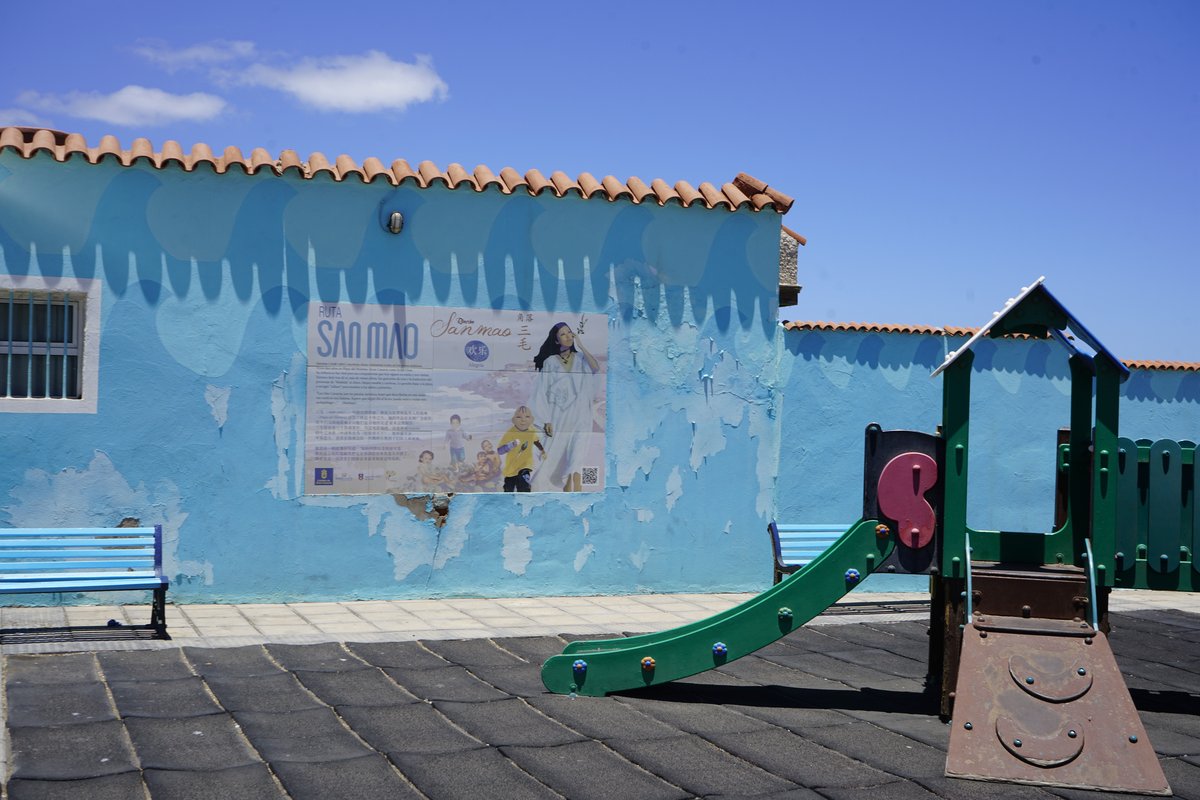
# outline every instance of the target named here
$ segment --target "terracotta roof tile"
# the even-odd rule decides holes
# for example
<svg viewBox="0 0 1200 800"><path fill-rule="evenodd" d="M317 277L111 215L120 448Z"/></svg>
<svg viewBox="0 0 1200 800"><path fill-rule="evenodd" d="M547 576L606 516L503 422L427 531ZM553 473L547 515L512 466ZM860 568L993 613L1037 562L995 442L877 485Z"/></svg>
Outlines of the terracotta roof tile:
<svg viewBox="0 0 1200 800"><path fill-rule="evenodd" d="M333 169L322 153L314 153L309 156L307 164L307 176L314 179L318 174L327 173L332 177L336 177Z"/></svg>
<svg viewBox="0 0 1200 800"><path fill-rule="evenodd" d="M123 164L128 165L128 162L122 158L122 153L119 140L114 136L110 135L105 135L101 140L96 152L90 155L89 160L95 163L101 160L106 156L120 160Z"/></svg>
<svg viewBox="0 0 1200 800"><path fill-rule="evenodd" d="M807 238L783 224L782 231L789 236L797 241L801 245L807 245Z"/></svg>
<svg viewBox="0 0 1200 800"><path fill-rule="evenodd" d="M703 196L693 187L687 181L678 181L674 187L681 199L682 203L685 207L697 202L703 202Z"/></svg>
<svg viewBox="0 0 1200 800"><path fill-rule="evenodd" d="M1200 363L1188 362L1181 362L1150 360L1130 360L1123 363L1131 369L1156 370L1171 370L1191 372L1200 372Z"/></svg>
<svg viewBox="0 0 1200 800"><path fill-rule="evenodd" d="M78 134L69 134L66 138L64 144L64 158L75 156L77 155L86 158L89 152L87 146L86 141L82 135Z"/></svg>
<svg viewBox="0 0 1200 800"><path fill-rule="evenodd" d="M218 163L210 148L205 144L199 143L192 146L190 157L190 161L193 169L200 164L206 164L215 171L218 171Z"/></svg>
<svg viewBox="0 0 1200 800"><path fill-rule="evenodd" d="M744 205L750 205L750 198L744 193L733 183L727 183L722 186L722 191L729 200L733 203L734 207L739 208Z"/></svg>
<svg viewBox="0 0 1200 800"><path fill-rule="evenodd" d="M164 143L156 164L160 168L172 162L177 163L182 166L188 166L182 148L178 142L174 140L169 140Z"/></svg>
<svg viewBox="0 0 1200 800"><path fill-rule="evenodd" d="M447 167L446 174L449 180L449 184L450 188L456 188L464 182L470 184L471 187L477 189L473 176L469 174L461 164L453 163Z"/></svg>
<svg viewBox="0 0 1200 800"><path fill-rule="evenodd" d="M632 191L613 176L607 176L600 181L609 201L616 200L623 196L633 199Z"/></svg>
<svg viewBox="0 0 1200 800"><path fill-rule="evenodd" d="M405 160L394 161L388 170L378 158L369 158L360 165L348 156L340 155L331 163L323 153L312 153L306 162L293 150L284 150L275 159L263 148L255 148L247 160L237 147L226 147L218 158L207 144L197 143L186 153L177 141L166 141L158 152L147 138L136 138L127 150L111 135L104 136L96 147L90 149L82 135L39 128L0 127L0 152L13 149L26 159L45 152L59 162L81 157L94 165L110 158L127 167L144 160L159 169L178 167L190 172L203 165L221 175L235 168L251 175L268 168L276 175L292 174L308 180L319 176L339 182L351 178L369 182L381 178L397 186L411 179L424 189L437 182L455 190L464 186L478 192L494 187L507 195L520 190L535 195L550 190L559 198L573 193L588 200L598 194L610 201L625 199L634 203L653 202L662 206L669 202L688 207L698 203L707 208L722 207L731 211L747 207L756 211L771 209L783 215L793 206L793 198L742 172L719 189L710 183L701 183L698 191L683 180L671 185L657 178L648 185L636 176L623 182L610 175L598 180L587 172L572 180L563 172L553 172L549 181L539 170L529 170L524 176L507 166L497 176L484 165L469 173L459 164L452 164L444 172L430 161L422 161L415 172Z"/></svg>
<svg viewBox="0 0 1200 800"><path fill-rule="evenodd" d="M744 193L752 198L764 193L775 205L789 210L795 201L792 197L769 186L765 183L745 173L739 173L732 182Z"/></svg>
<svg viewBox="0 0 1200 800"><path fill-rule="evenodd" d="M777 207L789 209L795 201L791 196L778 191L773 188L767 187L765 193L773 202Z"/></svg>
<svg viewBox="0 0 1200 800"><path fill-rule="evenodd" d="M589 173L585 172L578 177L578 182L585 198L590 199L590 197L598 192L603 193L604 189L603 185L593 176Z"/></svg>
<svg viewBox="0 0 1200 800"><path fill-rule="evenodd" d="M400 185L409 180L414 181L420 184L420 177L417 172L413 170L406 160L398 159L391 164L391 171L395 178L394 184Z"/></svg>
<svg viewBox="0 0 1200 800"><path fill-rule="evenodd" d="M436 181L440 181L443 185L450 186L449 177L440 170L432 161L424 160L419 163L417 169L418 176L422 188L426 188Z"/></svg>
<svg viewBox="0 0 1200 800"><path fill-rule="evenodd" d="M295 151L289 149L281 152L278 159L275 163L275 169L285 175L289 170L294 170L303 177L308 178L310 175L307 166L299 157Z"/></svg>
<svg viewBox="0 0 1200 800"><path fill-rule="evenodd" d="M847 322L797 321L785 321L780 324L786 330L811 331L837 331L848 332L916 334L972 337L980 329L976 327L905 325ZM1200 363L1145 360L1127 360L1122 362L1130 369L1155 370L1171 370L1193 372L1200 372ZM1013 338L1029 338L1021 333Z"/></svg>
<svg viewBox="0 0 1200 800"><path fill-rule="evenodd" d="M768 187L766 183L744 173L739 173L734 179L733 183L738 186L739 190L748 195L760 194L765 192Z"/></svg>
<svg viewBox="0 0 1200 800"><path fill-rule="evenodd" d="M726 196L710 183L705 182L700 184L699 189L700 193L704 198L709 207L715 207L718 205L723 205L730 210L734 210L735 206Z"/></svg>
<svg viewBox="0 0 1200 800"><path fill-rule="evenodd" d="M582 196L582 191L578 185L569 178L566 174L561 171L556 171L551 174L550 179L557 193L560 197L572 192L579 196Z"/></svg>
<svg viewBox="0 0 1200 800"><path fill-rule="evenodd" d="M651 187L655 194L660 205L665 205L669 202L673 202L678 205L682 205L682 200L678 192L672 188L664 181L656 178L651 182Z"/></svg>
<svg viewBox="0 0 1200 800"><path fill-rule="evenodd" d="M501 169L500 178L507 188L508 192L512 193L516 191L520 188L527 187L528 184L523 176L511 167L505 167Z"/></svg>
<svg viewBox="0 0 1200 800"><path fill-rule="evenodd" d="M504 184L489 168L483 165L478 165L473 172L477 191L483 191L493 186L502 192L504 189Z"/></svg>
<svg viewBox="0 0 1200 800"><path fill-rule="evenodd" d="M136 138L131 146L128 156L121 159L127 165L131 165L140 160L147 160L157 167L158 163L155 152L151 143L147 138Z"/></svg>
<svg viewBox="0 0 1200 800"><path fill-rule="evenodd" d="M635 203L641 203L648 197L652 198L657 203L657 196L650 187L646 185L643 181L635 177L631 177L626 183L633 196Z"/></svg>
<svg viewBox="0 0 1200 800"><path fill-rule="evenodd" d="M355 161L345 154L341 154L337 158L335 162L336 173L341 175L343 179L350 175L355 175L361 180L365 182L366 178L365 169L359 166Z"/></svg>
<svg viewBox="0 0 1200 800"><path fill-rule="evenodd" d="M887 333L925 334L944 335L944 329L939 327L916 325L902 325L848 322L800 321L782 322L784 328L788 330L804 330L858 332Z"/></svg>
<svg viewBox="0 0 1200 800"><path fill-rule="evenodd" d="M549 180L544 177L541 172L535 169L531 169L524 175L531 192L536 196L549 189L553 191L553 186Z"/></svg>
<svg viewBox="0 0 1200 800"><path fill-rule="evenodd" d="M32 140L30 151L32 153L41 150L45 150L50 152L59 158L62 151L57 148L56 140L53 134L49 131L41 130L36 133Z"/></svg>
<svg viewBox="0 0 1200 800"><path fill-rule="evenodd" d="M374 157L369 157L363 163L363 168L364 179L368 182L375 180L375 178L381 175L386 176L390 174L379 159Z"/></svg>

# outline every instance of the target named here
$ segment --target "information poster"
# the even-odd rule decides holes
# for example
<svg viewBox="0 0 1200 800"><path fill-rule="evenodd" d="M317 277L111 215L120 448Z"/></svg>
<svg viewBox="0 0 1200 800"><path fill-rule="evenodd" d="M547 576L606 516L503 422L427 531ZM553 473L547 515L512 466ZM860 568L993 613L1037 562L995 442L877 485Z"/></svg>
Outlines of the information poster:
<svg viewBox="0 0 1200 800"><path fill-rule="evenodd" d="M309 310L305 460L306 494L574 491L599 491L604 487L607 347L608 319L602 314L326 303L312 303Z"/></svg>

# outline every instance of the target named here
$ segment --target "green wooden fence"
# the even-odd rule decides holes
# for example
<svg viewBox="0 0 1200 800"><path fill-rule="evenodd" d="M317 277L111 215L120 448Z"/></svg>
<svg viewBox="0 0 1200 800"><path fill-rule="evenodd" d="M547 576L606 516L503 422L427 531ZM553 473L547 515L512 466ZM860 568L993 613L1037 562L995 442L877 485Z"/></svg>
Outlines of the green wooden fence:
<svg viewBox="0 0 1200 800"><path fill-rule="evenodd" d="M1189 441L1132 439L1120 437L1116 468L1117 512L1114 553L1109 561L1113 566L1113 585L1117 587L1200 592L1200 562L1194 557L1200 550L1200 507L1197 503L1196 443ZM1069 446L1061 445L1059 465L1069 461ZM1097 558L1104 561L1103 554L1097 553Z"/></svg>

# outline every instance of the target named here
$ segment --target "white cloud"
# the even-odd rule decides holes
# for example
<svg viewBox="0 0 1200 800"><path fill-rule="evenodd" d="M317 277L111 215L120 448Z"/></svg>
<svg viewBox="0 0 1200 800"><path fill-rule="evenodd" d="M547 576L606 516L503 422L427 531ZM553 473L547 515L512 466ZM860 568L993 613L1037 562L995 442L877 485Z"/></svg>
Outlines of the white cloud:
<svg viewBox="0 0 1200 800"><path fill-rule="evenodd" d="M357 113L385 110L401 110L414 103L446 98L449 88L435 71L430 56L417 56L415 63L400 62L379 51L369 51L362 55L340 56L321 59L307 59L292 67L281 68L258 64L249 67L240 77L242 82L283 91L320 110Z"/></svg>
<svg viewBox="0 0 1200 800"><path fill-rule="evenodd" d="M53 127L48 121L25 109L15 108L0 108L0 127L16 126L21 127L39 127L46 128Z"/></svg>
<svg viewBox="0 0 1200 800"><path fill-rule="evenodd" d="M107 94L95 92L70 92L62 95L46 94L30 91L22 93L17 100L19 104L43 111L63 113L78 118L98 120L118 125L155 125L179 120L190 121L205 121L217 117L227 106L225 100L217 96L199 92L183 95L170 93L159 89L128 85L115 92Z"/></svg>
<svg viewBox="0 0 1200 800"><path fill-rule="evenodd" d="M241 40L234 41L218 40L194 45L180 49L172 49L164 42L157 40L142 40L132 51L170 72L182 69L204 67L252 58L256 53L256 47L253 42Z"/></svg>

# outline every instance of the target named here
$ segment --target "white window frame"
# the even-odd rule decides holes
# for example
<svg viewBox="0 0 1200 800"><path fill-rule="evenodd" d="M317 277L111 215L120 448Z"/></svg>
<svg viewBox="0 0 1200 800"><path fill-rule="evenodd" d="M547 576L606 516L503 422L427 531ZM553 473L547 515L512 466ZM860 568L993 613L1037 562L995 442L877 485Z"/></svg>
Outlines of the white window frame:
<svg viewBox="0 0 1200 800"><path fill-rule="evenodd" d="M0 397L0 413L97 413L101 318L102 283L98 279L53 278L0 275L0 303L8 303L10 296L25 297L31 295L43 301L48 297L53 301L65 298L78 303L76 345L80 361L79 372L80 398L24 398ZM0 332L0 348L9 348L8 330ZM23 346L27 351L39 352L37 343ZM57 345L49 345L51 353Z"/></svg>

